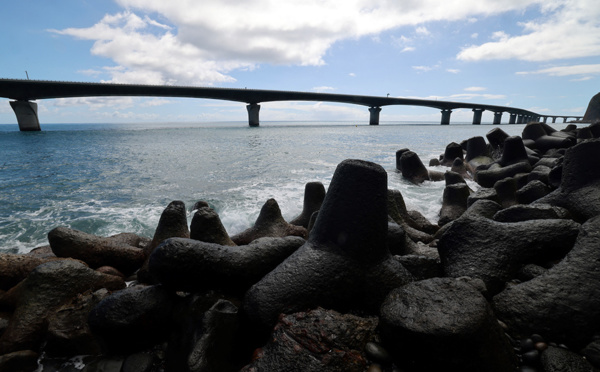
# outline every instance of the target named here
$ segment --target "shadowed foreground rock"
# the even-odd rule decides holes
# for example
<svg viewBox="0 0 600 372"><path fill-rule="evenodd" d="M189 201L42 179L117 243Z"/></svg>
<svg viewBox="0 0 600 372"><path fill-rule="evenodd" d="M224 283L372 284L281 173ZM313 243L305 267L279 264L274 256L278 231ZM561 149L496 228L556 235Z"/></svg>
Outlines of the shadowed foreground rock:
<svg viewBox="0 0 600 372"><path fill-rule="evenodd" d="M324 186L321 182L308 182L305 186L303 209L300 215L293 219L290 224L294 225L303 226L304 228L308 228L311 216L315 212L319 210L325 197L326 193Z"/></svg>
<svg viewBox="0 0 600 372"><path fill-rule="evenodd" d="M345 160L337 167L308 242L253 286L245 295L244 308L251 319L267 329L273 327L280 313L291 313L321 306L340 311L351 309L362 309L375 313L390 290L412 280L412 276L390 255L386 243L388 221L387 210L387 174L382 167L374 163L358 160Z"/></svg>
<svg viewBox="0 0 600 372"><path fill-rule="evenodd" d="M503 283L513 278L523 264L533 262L544 262L561 257L569 251L573 245L579 231L579 224L569 220L559 219L533 220L517 223L501 223L485 218L469 216L465 216L454 221L441 237L438 244L438 248L443 269L446 276L454 277L469 276L482 279L492 293L496 293L503 287Z"/></svg>
<svg viewBox="0 0 600 372"><path fill-rule="evenodd" d="M522 337L535 333L543 335L547 338L561 342L573 347L582 347L600 327L600 277L598 273L600 258L600 217L595 217L581 226L581 231L573 248L562 261L543 274L527 282L509 287L495 297L493 303L497 316L507 324L514 335Z"/></svg>
<svg viewBox="0 0 600 372"><path fill-rule="evenodd" d="M434 278L408 284L392 291L382 305L380 318L382 333L385 343L399 365L408 367L410 371L473 371L504 372L516 370L517 360L511 346L500 327L487 301L480 292L469 284L452 278Z"/></svg>
<svg viewBox="0 0 600 372"><path fill-rule="evenodd" d="M278 204L275 199L269 199L263 206L257 219L253 227L231 237L231 240L238 245L246 245L250 243L254 240L263 237L274 237L297 236L306 238L308 234L306 228L300 226L292 225L285 221L282 215Z"/></svg>
<svg viewBox="0 0 600 372"><path fill-rule="evenodd" d="M303 238L290 236L283 238L260 238L245 246L226 246L187 239L177 238L169 239L157 248L150 258L149 263L149 271L159 282L177 290L193 291L200 291L214 289L221 289L234 292L242 292L260 279L306 242Z"/></svg>
<svg viewBox="0 0 600 372"><path fill-rule="evenodd" d="M22 282L17 301L17 306L8 327L0 338L0 355L8 352L20 350L36 350L44 339L46 328L45 322L48 316L59 306L79 294L89 290L94 290L102 288L113 290L124 288L125 284L123 280L115 276L99 273L79 262L72 260L58 260L45 263L35 268L29 276Z"/></svg>
<svg viewBox="0 0 600 372"><path fill-rule="evenodd" d="M199 207L193 217L190 228L190 239L211 243L214 243L222 245L235 246L236 244L231 240L218 215L211 207Z"/></svg>
<svg viewBox="0 0 600 372"><path fill-rule="evenodd" d="M130 274L141 267L145 259L144 252L142 249L107 238L100 237L64 227L58 227L48 232L48 239L53 252L59 257L69 257L81 260L87 263L90 267L95 268L103 266L112 266L126 275Z"/></svg>
<svg viewBox="0 0 600 372"><path fill-rule="evenodd" d="M319 308L303 313L297 313L281 316L274 329L269 343L255 353L255 360L241 370L245 372L261 371L318 372L326 371L331 372L364 372L366 367L366 361L363 350L368 341L373 335L378 322L375 317L365 318Z"/></svg>

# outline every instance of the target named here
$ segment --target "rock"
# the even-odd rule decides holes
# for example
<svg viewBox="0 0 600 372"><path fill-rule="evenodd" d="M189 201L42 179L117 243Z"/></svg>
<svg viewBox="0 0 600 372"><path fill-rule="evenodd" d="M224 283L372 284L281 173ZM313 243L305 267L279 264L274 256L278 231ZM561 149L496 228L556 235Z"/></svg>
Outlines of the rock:
<svg viewBox="0 0 600 372"><path fill-rule="evenodd" d="M23 254L23 256L31 256L44 259L47 258L56 258L56 256L52 251L50 245L48 245L39 247L33 249L27 253Z"/></svg>
<svg viewBox="0 0 600 372"><path fill-rule="evenodd" d="M467 206L469 207L479 200L487 200L492 201L498 203L499 199L497 192L494 188L480 188L474 193L469 195L467 202Z"/></svg>
<svg viewBox="0 0 600 372"><path fill-rule="evenodd" d="M516 204L518 204L516 197L517 185L517 180L513 177L508 177L501 180L497 181L494 185L499 204L501 204L503 208L507 208Z"/></svg>
<svg viewBox="0 0 600 372"><path fill-rule="evenodd" d="M97 268L103 266L111 266L128 275L140 268L144 260L144 251L139 248L119 242L109 238L104 238L82 232L64 227L58 227L48 232L48 239L54 253L59 257L68 257L77 259L83 261L93 268Z"/></svg>
<svg viewBox="0 0 600 372"><path fill-rule="evenodd" d="M407 243L408 238L405 231L401 226L394 222L388 222L387 243L388 248L391 254L396 255L403 255L411 253L411 247Z"/></svg>
<svg viewBox="0 0 600 372"><path fill-rule="evenodd" d="M468 207L463 216L479 217L483 217L488 219L492 219L502 208L498 203L492 200L482 199L478 200L470 206Z"/></svg>
<svg viewBox="0 0 600 372"><path fill-rule="evenodd" d="M429 279L435 277L439 277L443 276L439 257L431 257L414 254L406 254L408 255L396 256L394 257L399 261L401 265L409 271L417 281L420 280Z"/></svg>
<svg viewBox="0 0 600 372"><path fill-rule="evenodd" d="M144 237L138 235L133 233L121 233L108 237L108 239L131 246L144 249L151 241L151 239Z"/></svg>
<svg viewBox="0 0 600 372"><path fill-rule="evenodd" d="M498 162L502 167L519 163L525 162L529 162L529 158L522 140L519 136L513 136L512 137L508 137L504 143L504 147L501 158Z"/></svg>
<svg viewBox="0 0 600 372"><path fill-rule="evenodd" d="M568 350L558 347L549 346L541 355L541 364L545 372L592 372L594 367L589 363L581 356Z"/></svg>
<svg viewBox="0 0 600 372"><path fill-rule="evenodd" d="M324 185L320 182L310 182L305 185L304 199L303 204L303 209L300 215L293 219L289 224L295 225L302 226L307 229L309 224L311 215L315 212L319 210L324 199L326 193Z"/></svg>
<svg viewBox="0 0 600 372"><path fill-rule="evenodd" d="M149 271L158 281L173 289L194 292L220 289L236 293L242 293L250 286L259 280L305 243L303 238L290 236L283 238L262 238L254 240L251 244L243 246L225 246L186 239L178 238L169 239L157 248L150 258L149 263Z"/></svg>
<svg viewBox="0 0 600 372"><path fill-rule="evenodd" d="M38 365L37 361L39 356L36 352L29 350L20 350L22 351L17 351L0 356L0 372L32 372L38 370Z"/></svg>
<svg viewBox="0 0 600 372"><path fill-rule="evenodd" d="M19 254L4 253L6 254L0 254L0 289L7 290L11 288L27 277L33 269L43 263L57 259L55 258L40 258L36 256Z"/></svg>
<svg viewBox="0 0 600 372"><path fill-rule="evenodd" d="M466 156L465 160L468 162L479 157L490 157L489 151L484 138L480 136L476 136L471 138L467 140L467 145Z"/></svg>
<svg viewBox="0 0 600 372"><path fill-rule="evenodd" d="M187 315L182 319L178 319L179 325L172 334L167 353L167 360L166 369L171 371L194 372L213 371L217 372L238 371L234 363L235 358L233 349L236 339L239 320L238 309L234 304L226 300L222 299L217 301L205 312L201 303L196 310L196 304L192 303Z"/></svg>
<svg viewBox="0 0 600 372"><path fill-rule="evenodd" d="M575 219L582 222L590 218L600 214L600 139L596 139L583 142L571 148L566 152L562 166L562 176L560 187L546 196L536 201L535 203L548 204L563 207L569 210ZM552 171L550 176L552 179Z"/></svg>
<svg viewBox="0 0 600 372"><path fill-rule="evenodd" d="M401 166L402 172L402 176L411 182L415 184L419 184L426 180L430 180L428 171L417 154L411 151L408 151L403 153L400 159Z"/></svg>
<svg viewBox="0 0 600 372"><path fill-rule="evenodd" d="M156 247L166 239L174 237L189 238L190 234L187 224L187 214L184 202L180 201L172 201L163 211L160 218L151 243L144 249L145 257L149 257Z"/></svg>
<svg viewBox="0 0 600 372"><path fill-rule="evenodd" d="M200 200L196 202L192 208L192 211L197 210L201 208L208 207L210 208L210 206L207 201Z"/></svg>
<svg viewBox="0 0 600 372"><path fill-rule="evenodd" d="M533 180L535 181L531 181L521 188L516 191L515 196L518 204L529 204L545 196L551 192L550 188L544 183L538 180Z"/></svg>
<svg viewBox="0 0 600 372"><path fill-rule="evenodd" d="M384 347L377 343L373 342L368 342L365 346L365 353L368 358L377 362L383 365L389 365L394 361L389 353Z"/></svg>
<svg viewBox="0 0 600 372"><path fill-rule="evenodd" d="M448 186L453 184L457 184L462 183L466 184L466 182L464 178L458 173L452 171L448 171L444 173L445 179L445 185Z"/></svg>
<svg viewBox="0 0 600 372"><path fill-rule="evenodd" d="M458 158L453 161L451 168L451 171L460 174L463 178L468 179L472 179L471 175L467 172L467 169L463 160Z"/></svg>
<svg viewBox="0 0 600 372"><path fill-rule="evenodd" d="M512 177L520 173L529 173L532 169L530 164L527 160L526 162L521 162L509 165L503 167L499 166L493 166L485 170L477 171L475 177L475 181L483 187L493 187L496 182L504 179L510 177Z"/></svg>
<svg viewBox="0 0 600 372"><path fill-rule="evenodd" d="M440 217L438 224L441 226L460 217L467 209L467 200L470 194L469 187L465 184L461 183L447 186L444 189L442 205L440 212Z"/></svg>
<svg viewBox="0 0 600 372"><path fill-rule="evenodd" d="M194 214L190 227L190 239L201 241L209 243L213 243L222 245L235 246L236 244L231 240L218 215L214 210L208 207L200 207Z"/></svg>
<svg viewBox="0 0 600 372"><path fill-rule="evenodd" d="M306 229L300 226L291 225L285 221L281 214L281 211L275 199L269 199L263 206L257 219L253 227L231 237L231 239L238 245L246 245L256 239L264 237L274 237L297 236L306 239L308 234Z"/></svg>
<svg viewBox="0 0 600 372"><path fill-rule="evenodd" d="M410 151L408 148L404 148L396 151L396 169L400 172L402 172L402 167L401 158L404 153Z"/></svg>
<svg viewBox="0 0 600 372"><path fill-rule="evenodd" d="M549 219L564 219L569 218L569 213L566 209L547 205L538 204L534 205L517 205L498 211L493 217L493 219L499 222L518 222L530 220Z"/></svg>
<svg viewBox="0 0 600 372"><path fill-rule="evenodd" d="M115 268L110 266L102 266L98 268L95 270L101 273L117 276L121 278L125 279L125 275L119 271Z"/></svg>
<svg viewBox="0 0 600 372"><path fill-rule="evenodd" d="M578 348L585 346L600 327L600 279L598 275L598 262L600 258L600 217L595 217L581 226L581 230L573 248L562 261L551 268L545 273L524 283L508 287L502 292L494 297L493 303L497 316L509 326L511 333L519 337L536 333L544 335L547 339L565 343Z"/></svg>
<svg viewBox="0 0 600 372"><path fill-rule="evenodd" d="M557 132L552 128L542 123L536 122L532 122L527 124L523 130L522 135L522 139L532 139L535 143L535 148L541 151L542 153L552 149L567 148L573 146L576 142L575 138L564 132Z"/></svg>
<svg viewBox="0 0 600 372"><path fill-rule="evenodd" d="M25 280L21 282L19 291L17 295L17 306L8 327L0 338L0 355L9 352L28 349L36 350L44 339L46 329L45 322L55 309L80 293L90 290L105 288L112 290L122 289L126 286L122 279L115 276L98 273L79 262L72 260L58 260L45 263L35 268Z"/></svg>
<svg viewBox="0 0 600 372"><path fill-rule="evenodd" d="M114 293L100 301L90 312L88 320L89 327L105 349L112 353L137 352L154 345L166 339L170 328L170 319L174 300L174 296L162 286L149 286L147 287L130 287Z"/></svg>
<svg viewBox="0 0 600 372"><path fill-rule="evenodd" d="M411 370L428 371L454 370L459 371L513 371L517 365L517 359L508 340L504 335L487 302L480 292L467 283L450 278L434 278L408 284L393 290L387 297L381 307L380 322L381 333L384 343L398 364Z"/></svg>
<svg viewBox="0 0 600 372"><path fill-rule="evenodd" d="M519 272L518 271L517 278L522 282L530 280L545 273L548 270L543 267L538 265L531 264L530 264L523 266Z"/></svg>
<svg viewBox="0 0 600 372"><path fill-rule="evenodd" d="M340 372L364 372L367 364L363 351L368 340L373 336L377 322L376 317L364 318L348 314L340 314L332 310L326 310L319 308L307 312L282 315L274 329L269 342L255 353L255 359L241 370L246 372L253 371L296 371L319 372L323 371Z"/></svg>
<svg viewBox="0 0 600 372"><path fill-rule="evenodd" d="M128 356L124 359L122 367L121 372L153 372L152 368L154 363L154 356L148 353L142 352L138 352Z"/></svg>
<svg viewBox="0 0 600 372"><path fill-rule="evenodd" d="M493 294L501 290L505 282L513 278L524 263L530 263L534 260L543 262L564 255L573 245L579 230L579 224L569 220L534 220L517 223L502 223L479 217L467 216L454 221L450 227L440 238L438 245L442 266L446 276L455 277L468 276L482 279Z"/></svg>
<svg viewBox="0 0 600 372"><path fill-rule="evenodd" d="M429 220L418 211L415 210L411 210L407 212L409 218L405 220L409 226L424 232L428 234L434 234L440 229L439 225L431 223Z"/></svg>
<svg viewBox="0 0 600 372"><path fill-rule="evenodd" d="M456 142L452 142L447 145L442 159L441 160L441 165L448 166L452 166L453 162L458 158L462 161L464 157L463 154L463 150L460 144L454 143Z"/></svg>
<svg viewBox="0 0 600 372"><path fill-rule="evenodd" d="M307 242L299 249L247 291L244 300L244 308L250 319L268 329L272 327L281 313L290 313L319 306L341 311L349 309L358 309L373 313L378 309L381 302L389 290L412 280L412 276L390 255L386 243L388 222L387 203L387 174L382 167L374 163L358 160L346 160L338 165L314 227Z"/></svg>
<svg viewBox="0 0 600 372"><path fill-rule="evenodd" d="M583 118L581 121L594 123L596 121L600 120L600 93L594 95L590 101L587 108Z"/></svg>
<svg viewBox="0 0 600 372"><path fill-rule="evenodd" d="M594 367L599 368L600 366L600 340L595 340L587 345L584 349L583 347L582 353L586 358Z"/></svg>
<svg viewBox="0 0 600 372"><path fill-rule="evenodd" d="M92 293L80 294L72 299L70 302L57 309L55 313L48 317L48 327L46 340L45 353L51 357L62 356L67 357L75 355L99 355L102 351L98 343L92 334L87 322L90 311L103 299L110 295L106 289L101 289Z"/></svg>
<svg viewBox="0 0 600 372"><path fill-rule="evenodd" d="M87 363L82 372L121 372L124 361L124 358L119 356L108 356L94 359L88 363Z"/></svg>
<svg viewBox="0 0 600 372"><path fill-rule="evenodd" d="M504 146L504 142L509 136L508 134L501 129L496 127L490 131L486 134L486 139L487 137L488 141L493 148L496 149L502 148Z"/></svg>
<svg viewBox="0 0 600 372"><path fill-rule="evenodd" d="M549 175L551 171L551 168L546 166L540 165L538 165L532 169L531 173L528 174L528 176L527 180L530 182L534 180L537 180L542 182L547 185L550 185L549 179Z"/></svg>
<svg viewBox="0 0 600 372"><path fill-rule="evenodd" d="M430 159L429 164L429 166L441 166L440 160L436 159Z"/></svg>

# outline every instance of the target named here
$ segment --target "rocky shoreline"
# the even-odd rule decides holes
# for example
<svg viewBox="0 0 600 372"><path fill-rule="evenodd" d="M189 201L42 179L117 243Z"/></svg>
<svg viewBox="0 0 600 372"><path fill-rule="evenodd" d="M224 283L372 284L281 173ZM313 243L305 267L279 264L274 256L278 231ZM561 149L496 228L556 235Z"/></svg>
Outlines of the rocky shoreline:
<svg viewBox="0 0 600 372"><path fill-rule="evenodd" d="M360 160L346 160L338 165L327 192L319 181L306 184L302 214L288 223L273 198L265 203L253 227L229 237L216 212L202 200L192 207L195 216L188 227L184 202L174 201L164 209L152 240L128 233L102 238L60 226L47 233L49 244L22 255L0 253L0 371L99 371L124 372L193 371L540 371L600 371L600 122L579 129L573 124L558 132L544 123L528 123L520 136L509 136L497 126L485 136L449 144L439 159L431 159L430 166L448 167L446 172L428 170L416 154L405 148L397 151L396 170L411 182L437 181L446 182L439 222L435 225L417 212L407 210L401 192L387 189L387 173L380 165ZM471 178L482 187L474 192L464 181Z"/></svg>

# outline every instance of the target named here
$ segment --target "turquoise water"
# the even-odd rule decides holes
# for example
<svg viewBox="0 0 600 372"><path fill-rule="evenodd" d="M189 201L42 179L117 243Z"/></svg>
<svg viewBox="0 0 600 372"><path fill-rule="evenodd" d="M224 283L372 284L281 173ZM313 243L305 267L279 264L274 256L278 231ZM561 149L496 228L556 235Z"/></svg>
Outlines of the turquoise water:
<svg viewBox="0 0 600 372"><path fill-rule="evenodd" d="M349 123L310 123L278 122L264 123L258 128L249 128L245 122L234 123L88 124L45 124L42 132L19 132L16 124L0 126L0 252L26 252L38 246L47 244L46 234L54 227L64 226L103 236L129 231L151 238L163 208L172 200L184 200L189 210L197 200L205 200L218 212L228 232L233 235L252 225L265 201L270 198L277 199L284 217L289 220L301 212L304 186L307 182L322 181L327 188L337 164L348 158L368 160L382 165L388 173L389 187L401 190L409 209L417 209L436 223L440 206L444 183L426 183L421 186L410 185L395 170L395 151L407 147L419 154L425 164L442 153L448 143L461 141L477 135L485 136L495 126L410 124L356 125ZM501 125L502 129L512 135L520 135L524 125Z"/></svg>

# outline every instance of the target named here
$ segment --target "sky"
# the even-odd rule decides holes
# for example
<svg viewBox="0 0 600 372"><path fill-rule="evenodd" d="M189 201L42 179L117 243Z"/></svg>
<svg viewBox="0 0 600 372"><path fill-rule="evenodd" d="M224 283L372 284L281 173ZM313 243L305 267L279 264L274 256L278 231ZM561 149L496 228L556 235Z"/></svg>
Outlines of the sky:
<svg viewBox="0 0 600 372"><path fill-rule="evenodd" d="M600 91L600 6L596 0L203 0L0 0L0 78L172 85L285 90L447 100L518 107L546 115L583 115L591 97ZM151 97L89 97L37 101L40 123L208 122L227 121L247 121L246 104L226 101ZM266 102L261 104L260 121L347 121L369 123L368 107L324 102ZM440 122L440 112L432 108L404 106L386 106L381 110L380 122ZM0 98L0 124L17 123L7 99ZM473 113L466 109L453 111L452 122L471 121ZM493 113L485 111L482 122L492 122ZM501 122L509 121L506 112Z"/></svg>

